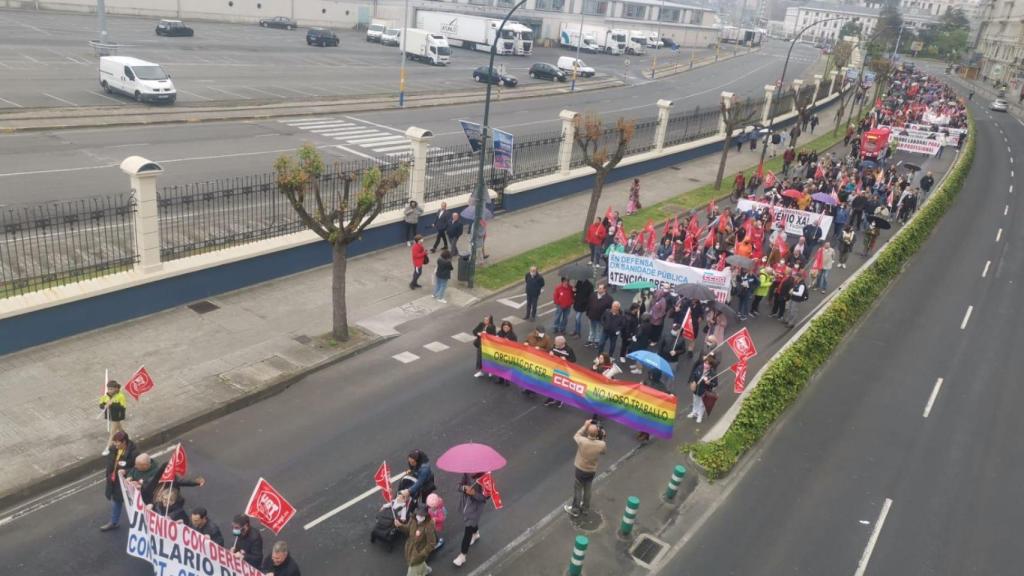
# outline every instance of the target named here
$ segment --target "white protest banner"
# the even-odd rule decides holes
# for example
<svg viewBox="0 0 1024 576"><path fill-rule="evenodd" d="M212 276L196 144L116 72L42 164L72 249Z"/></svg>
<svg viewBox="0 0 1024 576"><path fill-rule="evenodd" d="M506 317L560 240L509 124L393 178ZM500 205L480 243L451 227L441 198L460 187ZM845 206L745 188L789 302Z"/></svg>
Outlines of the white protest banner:
<svg viewBox="0 0 1024 576"><path fill-rule="evenodd" d="M956 146L960 138L959 134L950 133L946 134L929 130L923 131L907 127L899 128L895 128L887 126L879 126L879 129L889 129L891 132L890 137L897 140L904 137L908 137L925 140L934 140L943 145L952 146Z"/></svg>
<svg viewBox="0 0 1024 576"><path fill-rule="evenodd" d="M923 154L934 155L938 153L943 143L936 138L928 138L916 137L906 134L894 132L889 136L896 144L898 150Z"/></svg>
<svg viewBox="0 0 1024 576"><path fill-rule="evenodd" d="M154 575L173 576L183 575L206 576L263 576L263 572L233 555L231 551L213 542L210 538L183 524L164 517L146 506L140 493L124 479L120 483L129 523L127 555L150 562Z"/></svg>
<svg viewBox="0 0 1024 576"><path fill-rule="evenodd" d="M831 215L804 211L796 209L786 208L777 205L772 207L775 221L773 226L777 227L780 222L784 223L787 234L791 234L799 236L803 235L803 228L809 224L814 224L822 229L822 239L828 238L833 219ZM742 213L753 210L766 210L770 207L768 203L746 199L739 199L738 208Z"/></svg>
<svg viewBox="0 0 1024 576"><path fill-rule="evenodd" d="M709 269L702 269L658 260L653 258L614 252L609 255L608 279L612 285L621 286L638 281L648 281L660 284L665 283L673 286L681 284L701 284L713 290L717 300L724 303L729 301L731 293L731 274L729 270L720 271Z"/></svg>

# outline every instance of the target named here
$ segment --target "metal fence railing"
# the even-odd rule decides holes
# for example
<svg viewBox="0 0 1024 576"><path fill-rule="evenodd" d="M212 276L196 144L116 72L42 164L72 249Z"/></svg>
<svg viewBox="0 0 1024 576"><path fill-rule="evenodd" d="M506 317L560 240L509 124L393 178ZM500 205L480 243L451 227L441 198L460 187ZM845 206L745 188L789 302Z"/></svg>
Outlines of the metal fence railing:
<svg viewBox="0 0 1024 576"><path fill-rule="evenodd" d="M790 89L781 94L776 93L773 98L770 111L770 115L773 119L793 111L794 91Z"/></svg>
<svg viewBox="0 0 1024 576"><path fill-rule="evenodd" d="M563 136L560 130L556 132L519 137L515 138L513 153L513 171L508 181L519 181L555 173L559 170L558 158Z"/></svg>
<svg viewBox="0 0 1024 576"><path fill-rule="evenodd" d="M444 147L433 147L428 152L426 164L426 179L424 199L427 202L446 199L470 193L474 190L478 180L479 160L479 153L475 152L467 145ZM490 178L492 170L489 155L485 162L484 170L485 182Z"/></svg>
<svg viewBox="0 0 1024 576"><path fill-rule="evenodd" d="M744 123L748 124L759 123L764 109L765 101L765 97L753 99L745 99L737 101L734 105L737 109L735 118L741 119Z"/></svg>
<svg viewBox="0 0 1024 576"><path fill-rule="evenodd" d="M162 259L171 260L298 232L306 228L284 194L279 191L274 172L163 188L158 194ZM347 196L349 209L353 208L358 200L364 174L376 165L385 173L398 168L398 163L382 164L370 160L330 166L321 176L319 184L326 211L337 211ZM395 209L404 205L408 199L407 180L386 195L383 210ZM315 201L312 194L307 194L304 201L307 210L314 212Z"/></svg>
<svg viewBox="0 0 1024 576"><path fill-rule="evenodd" d="M659 122L657 117L638 120L634 120L634 134L626 149L626 156L642 153L652 150L656 147L655 138Z"/></svg>
<svg viewBox="0 0 1024 576"><path fill-rule="evenodd" d="M720 119L720 112L716 107L703 110L698 108L689 112L670 115L665 138L665 146L673 146L711 136L718 132Z"/></svg>
<svg viewBox="0 0 1024 576"><path fill-rule="evenodd" d="M134 228L136 207L134 199L130 194L84 198L75 200L6 207L0 210L0 299L35 291L61 284L71 283L129 269L138 259Z"/></svg>

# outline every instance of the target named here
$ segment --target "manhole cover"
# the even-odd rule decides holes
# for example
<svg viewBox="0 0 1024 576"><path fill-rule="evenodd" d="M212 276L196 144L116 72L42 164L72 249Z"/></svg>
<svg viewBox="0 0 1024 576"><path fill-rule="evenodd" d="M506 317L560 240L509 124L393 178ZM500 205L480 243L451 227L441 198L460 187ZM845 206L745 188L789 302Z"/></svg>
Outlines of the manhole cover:
<svg viewBox="0 0 1024 576"><path fill-rule="evenodd" d="M312 340L311 338L306 335L300 335L295 337L294 336L294 340L299 343L305 345L309 344Z"/></svg>
<svg viewBox="0 0 1024 576"><path fill-rule="evenodd" d="M640 535L631 548L630 553L639 564L646 568L650 568L650 566L660 558L667 548L667 544L649 535Z"/></svg>
<svg viewBox="0 0 1024 576"><path fill-rule="evenodd" d="M202 300L186 306L191 309L195 312L199 314L203 314L219 309L219 306L207 300Z"/></svg>

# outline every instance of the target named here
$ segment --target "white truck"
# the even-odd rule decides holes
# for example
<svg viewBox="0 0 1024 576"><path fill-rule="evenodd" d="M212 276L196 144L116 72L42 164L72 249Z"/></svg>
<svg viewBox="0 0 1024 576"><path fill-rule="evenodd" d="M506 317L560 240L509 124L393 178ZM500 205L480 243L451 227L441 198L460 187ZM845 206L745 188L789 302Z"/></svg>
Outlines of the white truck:
<svg viewBox="0 0 1024 576"><path fill-rule="evenodd" d="M446 39L443 35L416 28L406 29L405 48L406 59L427 62L433 65L446 65L450 63L450 48Z"/></svg>
<svg viewBox="0 0 1024 576"><path fill-rule="evenodd" d="M617 55L621 55L625 53L628 34L626 30L620 29L609 29L598 27L588 26L584 26L584 33L590 32L593 35L600 49L607 54Z"/></svg>
<svg viewBox="0 0 1024 576"><path fill-rule="evenodd" d="M631 30L627 36L626 43L625 53L629 55L640 55L645 54L647 45L648 33L647 31Z"/></svg>
<svg viewBox="0 0 1024 576"><path fill-rule="evenodd" d="M419 11L417 15L417 28L444 35L450 45L487 52L495 41L501 21L493 18L445 12ZM517 55L528 56L532 54L533 34L530 28L514 21L508 21L502 31L495 52L500 55Z"/></svg>
<svg viewBox="0 0 1024 576"><path fill-rule="evenodd" d="M575 49L590 53L595 53L602 50L597 43L596 39L592 34L585 31L581 35L580 30L580 26L576 24L563 22L560 27L560 33L559 38L560 46L564 48Z"/></svg>

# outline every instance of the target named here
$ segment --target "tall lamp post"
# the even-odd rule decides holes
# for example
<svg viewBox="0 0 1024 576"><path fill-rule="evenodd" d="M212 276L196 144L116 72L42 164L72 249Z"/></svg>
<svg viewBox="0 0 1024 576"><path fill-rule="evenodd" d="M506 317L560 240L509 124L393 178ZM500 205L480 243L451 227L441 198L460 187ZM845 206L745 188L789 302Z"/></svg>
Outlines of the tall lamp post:
<svg viewBox="0 0 1024 576"><path fill-rule="evenodd" d="M577 39L576 56L576 61L574 62L571 86L571 92L575 92L575 86L578 74L580 54L583 41L583 35L584 19L585 13L581 2L581 7L579 34Z"/></svg>
<svg viewBox="0 0 1024 576"><path fill-rule="evenodd" d="M492 89L492 85L489 81L486 86L485 101L483 120L481 126L481 146L474 202L475 208L475 216L470 247L471 251L468 263L468 273L467 286L472 289L474 285L477 250L483 233L481 222L485 207L486 188L484 178L484 170L489 132L489 115ZM514 12L525 4L528 0L519 0L504 17L495 34L495 38L491 46L489 58L489 70L493 72L497 44L501 38L504 27Z"/></svg>
<svg viewBox="0 0 1024 576"><path fill-rule="evenodd" d="M404 4L403 23L400 47L400 81L399 106L404 107L405 84L406 76L405 69L406 57L406 49L409 1L405 0Z"/></svg>
<svg viewBox="0 0 1024 576"><path fill-rule="evenodd" d="M803 33L815 26L826 22L848 20L842 17L834 17L820 20L810 23L795 33L791 41L780 77L778 84L778 89L783 91L785 77L792 52L795 45ZM769 113L769 122L768 131L769 139L774 130L774 114ZM763 166L768 146L762 145L759 166Z"/></svg>

